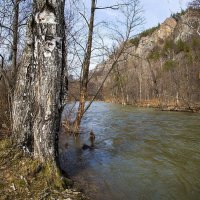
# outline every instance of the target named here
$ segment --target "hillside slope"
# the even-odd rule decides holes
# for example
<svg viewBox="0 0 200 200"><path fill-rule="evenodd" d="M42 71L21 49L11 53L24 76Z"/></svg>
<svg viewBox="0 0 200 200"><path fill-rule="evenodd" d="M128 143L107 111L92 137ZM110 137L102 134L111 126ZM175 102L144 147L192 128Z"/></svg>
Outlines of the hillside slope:
<svg viewBox="0 0 200 200"><path fill-rule="evenodd" d="M194 10L190 9L180 14L176 14L165 20L162 24L158 26L143 32L136 38L130 40L128 51L124 54L121 62L117 65L108 78L99 96L102 100L126 104L134 104L142 106L152 106L170 110L183 110L200 111L200 105L200 37L199 32L200 22L200 14L199 10ZM89 94L92 96L95 90L101 82L109 69L109 64L107 64L105 68L101 63L96 70L91 81Z"/></svg>

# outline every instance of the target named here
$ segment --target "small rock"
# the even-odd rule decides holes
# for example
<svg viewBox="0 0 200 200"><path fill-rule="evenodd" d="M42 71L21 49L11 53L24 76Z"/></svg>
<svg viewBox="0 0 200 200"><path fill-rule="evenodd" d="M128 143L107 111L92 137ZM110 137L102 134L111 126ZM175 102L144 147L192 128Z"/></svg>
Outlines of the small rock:
<svg viewBox="0 0 200 200"><path fill-rule="evenodd" d="M12 185L10 186L15 192L16 190L16 188L13 182Z"/></svg>

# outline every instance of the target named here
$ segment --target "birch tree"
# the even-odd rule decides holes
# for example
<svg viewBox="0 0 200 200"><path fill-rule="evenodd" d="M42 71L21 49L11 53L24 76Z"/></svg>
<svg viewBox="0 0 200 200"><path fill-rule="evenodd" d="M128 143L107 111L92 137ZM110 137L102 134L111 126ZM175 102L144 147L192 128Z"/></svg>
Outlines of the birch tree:
<svg viewBox="0 0 200 200"><path fill-rule="evenodd" d="M14 138L17 142L17 144L25 150L34 153L34 157L38 158L42 161L55 159L57 155L57 136L60 126L61 113L63 108L64 99L66 86L64 82L65 60L65 34L64 11L64 0L34 0L32 16L28 20L27 24L26 43L21 64L18 70L16 86L14 93L12 110L13 122L13 130Z"/></svg>

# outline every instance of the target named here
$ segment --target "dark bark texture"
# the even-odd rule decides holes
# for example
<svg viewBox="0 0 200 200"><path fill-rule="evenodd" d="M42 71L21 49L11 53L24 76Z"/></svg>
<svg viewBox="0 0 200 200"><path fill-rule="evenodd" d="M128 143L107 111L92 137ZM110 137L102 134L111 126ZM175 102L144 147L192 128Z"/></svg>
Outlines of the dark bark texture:
<svg viewBox="0 0 200 200"><path fill-rule="evenodd" d="M92 50L93 35L94 29L94 21L96 5L96 0L92 0L91 3L91 13L89 27L88 37L87 44L87 48L84 57L84 59L82 67L83 73L81 81L80 91L79 104L78 111L76 119L74 123L74 130L75 134L78 134L82 117L83 117L85 109L85 104L87 97L87 92L88 82L89 72L90 62Z"/></svg>
<svg viewBox="0 0 200 200"><path fill-rule="evenodd" d="M15 0L17 1L14 1L14 10L13 27L13 42L12 46L13 54L12 61L13 75L13 79L15 79L16 76L15 75L17 72L17 58L18 42L18 36L19 20L19 1ZM12 80L14 82L15 84L15 80Z"/></svg>
<svg viewBox="0 0 200 200"><path fill-rule="evenodd" d="M14 94L13 107L13 130L14 136L18 144L29 151L34 152L34 156L39 158L44 161L46 159L50 160L55 158L57 151L57 136L60 125L61 114L64 102L65 96L64 74L65 68L65 56L64 9L64 0L54 0L50 1L39 0L35 0L33 6L33 15L29 18L27 28L27 40L21 64L18 71L17 78L17 82Z"/></svg>

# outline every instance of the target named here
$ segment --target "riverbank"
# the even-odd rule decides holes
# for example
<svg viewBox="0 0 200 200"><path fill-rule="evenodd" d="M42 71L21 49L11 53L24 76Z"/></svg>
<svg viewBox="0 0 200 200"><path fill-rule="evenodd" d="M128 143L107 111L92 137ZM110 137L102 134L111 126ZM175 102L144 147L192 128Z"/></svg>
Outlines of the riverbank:
<svg viewBox="0 0 200 200"><path fill-rule="evenodd" d="M52 172L50 167L48 163L44 165L39 162L38 160L32 159L29 155L25 155L22 151L18 149L13 147L8 136L1 134L0 145L0 171L1 169L0 178L0 199L4 200L9 199L42 199L56 199L79 200L87 200L87 198L73 186L73 181L67 178L62 177L60 174Z"/></svg>
<svg viewBox="0 0 200 200"><path fill-rule="evenodd" d="M5 91L5 87L0 88L1 93L0 100L0 172L0 199L3 200L13 199L30 200L54 199L79 200L87 200L84 194L77 188L72 180L65 177L58 172L53 171L49 163L42 163L37 160L32 158L30 154L26 154L21 150L13 146L10 139L11 135L10 126L9 105L7 96L7 92Z"/></svg>
<svg viewBox="0 0 200 200"><path fill-rule="evenodd" d="M181 112L185 112L200 113L200 106L199 104L193 105L187 104L182 102L181 104L180 101L177 105L177 103L173 101L169 102L162 102L157 99L147 100L146 101L130 102L126 103L116 99L106 99L102 101L108 103L112 103L124 105L128 105L139 108L152 108L163 111L168 111Z"/></svg>

